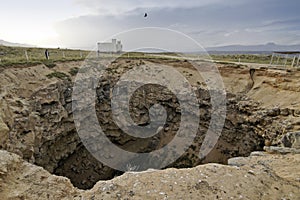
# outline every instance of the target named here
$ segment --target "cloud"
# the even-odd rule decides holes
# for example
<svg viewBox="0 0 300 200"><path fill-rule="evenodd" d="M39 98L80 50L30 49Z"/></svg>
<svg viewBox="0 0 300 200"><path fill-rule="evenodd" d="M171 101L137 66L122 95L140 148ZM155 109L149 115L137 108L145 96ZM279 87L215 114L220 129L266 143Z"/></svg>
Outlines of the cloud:
<svg viewBox="0 0 300 200"><path fill-rule="evenodd" d="M155 0L151 1L137 0L115 0L111 1L95 0L75 0L79 4L83 4L96 12L92 14L62 21L56 25L56 29L60 37L61 43L67 46L80 47L93 46L97 41L101 41L108 38L112 35L129 29L141 27L161 27L173 29L187 34L205 46L223 45L232 44L253 44L266 43L272 41L277 43L288 44L300 43L299 32L299 23L300 16L297 5L298 1L292 0L287 3L279 0L253 0L237 1L233 0L223 1L216 0L212 1L198 1L192 0L188 1L172 0L161 1ZM144 12L148 12L148 18L143 17Z"/></svg>
<svg viewBox="0 0 300 200"><path fill-rule="evenodd" d="M109 0L111 1L103 0L73 0L78 4L84 6L94 11L98 11L101 15L111 14L109 15L117 15L141 8L142 8L146 11L148 10L146 9L159 8L187 8L203 6L220 2L223 2L220 0L184 0L186 1L178 0L150 0L152 1L146 0Z"/></svg>

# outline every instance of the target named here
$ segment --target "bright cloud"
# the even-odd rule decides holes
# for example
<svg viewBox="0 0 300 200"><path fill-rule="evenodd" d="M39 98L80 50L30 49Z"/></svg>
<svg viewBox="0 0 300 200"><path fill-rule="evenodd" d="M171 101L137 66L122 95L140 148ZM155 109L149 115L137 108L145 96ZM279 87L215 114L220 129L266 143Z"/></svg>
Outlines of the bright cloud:
<svg viewBox="0 0 300 200"><path fill-rule="evenodd" d="M300 44L300 25L299 0L293 0L286 1L278 0L165 0L70 0L56 0L48 1L30 0L26 1L12 0L1 4L0 11L0 28L0 39L9 40L13 42L22 42L38 45L49 45L54 46L88 48L94 46L97 42L105 39L119 32L142 27L160 27L173 29L187 34L205 46L236 44L258 44L272 42L283 44ZM148 12L148 18L143 18L144 12Z"/></svg>

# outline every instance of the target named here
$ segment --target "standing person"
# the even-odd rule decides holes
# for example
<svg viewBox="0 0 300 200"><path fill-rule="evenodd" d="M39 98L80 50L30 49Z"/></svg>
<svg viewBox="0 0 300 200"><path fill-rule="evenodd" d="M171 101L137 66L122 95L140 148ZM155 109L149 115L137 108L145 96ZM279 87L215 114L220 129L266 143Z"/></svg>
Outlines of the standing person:
<svg viewBox="0 0 300 200"><path fill-rule="evenodd" d="M47 48L45 51L45 56L48 61L49 59L50 54Z"/></svg>

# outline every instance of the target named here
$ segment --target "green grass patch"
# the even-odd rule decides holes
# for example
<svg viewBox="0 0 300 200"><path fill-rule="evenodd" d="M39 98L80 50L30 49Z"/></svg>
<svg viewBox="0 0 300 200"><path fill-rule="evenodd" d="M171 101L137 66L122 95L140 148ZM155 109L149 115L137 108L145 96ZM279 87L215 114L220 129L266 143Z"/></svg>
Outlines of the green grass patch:
<svg viewBox="0 0 300 200"><path fill-rule="evenodd" d="M270 63L271 57L271 55L262 55L246 54L243 54L239 55L211 55L212 59L217 61L219 60L221 61L236 62L255 63L266 64Z"/></svg>
<svg viewBox="0 0 300 200"><path fill-rule="evenodd" d="M50 68L54 68L56 65L52 60L48 60L43 62L46 67Z"/></svg>
<svg viewBox="0 0 300 200"><path fill-rule="evenodd" d="M49 78L55 78L53 77L58 78L62 80L71 80L69 76L66 74L62 72L53 72L51 73L47 75L45 75Z"/></svg>
<svg viewBox="0 0 300 200"><path fill-rule="evenodd" d="M69 72L72 76L78 75L77 74L79 70L79 68L77 67L72 68Z"/></svg>

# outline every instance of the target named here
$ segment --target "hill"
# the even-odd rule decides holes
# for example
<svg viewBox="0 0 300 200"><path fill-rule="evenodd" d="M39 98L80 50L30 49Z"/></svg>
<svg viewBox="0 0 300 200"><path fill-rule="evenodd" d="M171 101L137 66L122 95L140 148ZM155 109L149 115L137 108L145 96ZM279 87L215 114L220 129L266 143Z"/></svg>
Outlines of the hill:
<svg viewBox="0 0 300 200"><path fill-rule="evenodd" d="M26 44L16 43L10 42L0 39L0 45L4 46L19 47L36 47L33 45Z"/></svg>

